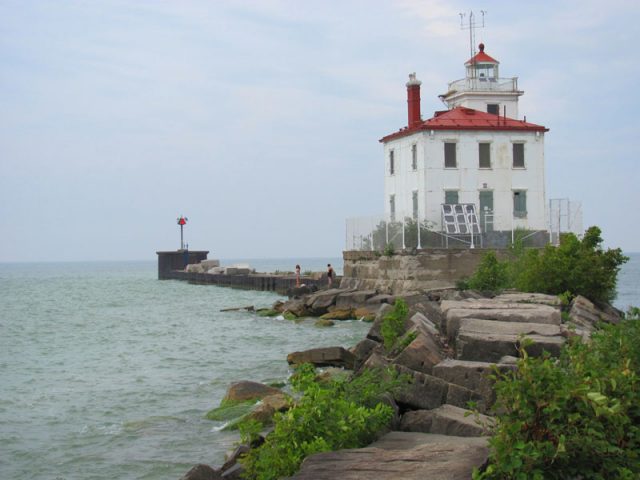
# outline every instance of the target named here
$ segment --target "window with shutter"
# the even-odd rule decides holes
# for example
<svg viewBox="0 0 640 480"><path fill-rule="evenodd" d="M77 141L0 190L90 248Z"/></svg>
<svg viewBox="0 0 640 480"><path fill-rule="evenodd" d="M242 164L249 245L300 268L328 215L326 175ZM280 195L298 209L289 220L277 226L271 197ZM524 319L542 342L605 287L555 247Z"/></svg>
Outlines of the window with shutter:
<svg viewBox="0 0 640 480"><path fill-rule="evenodd" d="M445 142L444 146L445 162L445 168L457 168L456 155L456 143Z"/></svg>
<svg viewBox="0 0 640 480"><path fill-rule="evenodd" d="M479 143L479 168L483 168L486 169L491 168L490 149L490 143Z"/></svg>
<svg viewBox="0 0 640 480"><path fill-rule="evenodd" d="M458 191L456 190L449 190L445 191L445 204L458 204Z"/></svg>
<svg viewBox="0 0 640 480"><path fill-rule="evenodd" d="M513 143L513 168L525 168L524 149L524 143Z"/></svg>
<svg viewBox="0 0 640 480"><path fill-rule="evenodd" d="M526 191L522 190L515 190L513 193L513 205L514 217L519 218L526 218L527 214Z"/></svg>

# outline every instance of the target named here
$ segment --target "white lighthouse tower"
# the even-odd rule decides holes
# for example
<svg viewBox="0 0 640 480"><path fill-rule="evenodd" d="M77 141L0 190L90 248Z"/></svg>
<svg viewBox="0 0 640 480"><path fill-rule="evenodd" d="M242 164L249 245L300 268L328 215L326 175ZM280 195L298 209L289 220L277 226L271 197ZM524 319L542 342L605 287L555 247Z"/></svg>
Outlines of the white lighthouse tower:
<svg viewBox="0 0 640 480"><path fill-rule="evenodd" d="M450 83L447 93L440 95L441 99L446 102L449 109L462 106L514 119L518 119L518 98L525 92L518 90L518 77L504 78L499 77L499 62L484 52L485 44L479 43L479 52L465 63L466 71L466 77Z"/></svg>
<svg viewBox="0 0 640 480"><path fill-rule="evenodd" d="M392 222L407 218L427 223L435 230L445 231L443 221L443 205L473 204L477 213L482 232L511 232L516 228L541 231L547 228L546 215L544 137L548 129L519 119L518 100L524 92L518 89L518 77L504 78L499 77L499 62L486 53L484 44L480 44L479 52L465 63L466 78L451 82L447 92L439 97L448 105L448 110L436 112L432 118L423 121L420 114L420 82L415 74L411 74L407 84L408 124L397 132L387 135L380 140L384 148L384 176L385 214Z"/></svg>

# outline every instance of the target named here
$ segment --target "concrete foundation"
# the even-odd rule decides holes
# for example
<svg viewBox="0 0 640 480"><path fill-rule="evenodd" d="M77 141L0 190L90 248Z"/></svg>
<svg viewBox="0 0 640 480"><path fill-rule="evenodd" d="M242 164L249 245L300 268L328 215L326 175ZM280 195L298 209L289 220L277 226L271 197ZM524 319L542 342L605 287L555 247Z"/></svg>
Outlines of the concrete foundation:
<svg viewBox="0 0 640 480"><path fill-rule="evenodd" d="M457 280L471 276L475 271L484 254L493 249L429 249L419 250L414 253L402 253L386 256L377 252L365 251L343 251L344 269L344 276L341 284L341 288L355 288L363 290L374 290L394 294L408 291L440 289L454 287ZM507 250L494 250L499 258L504 258L507 254Z"/></svg>

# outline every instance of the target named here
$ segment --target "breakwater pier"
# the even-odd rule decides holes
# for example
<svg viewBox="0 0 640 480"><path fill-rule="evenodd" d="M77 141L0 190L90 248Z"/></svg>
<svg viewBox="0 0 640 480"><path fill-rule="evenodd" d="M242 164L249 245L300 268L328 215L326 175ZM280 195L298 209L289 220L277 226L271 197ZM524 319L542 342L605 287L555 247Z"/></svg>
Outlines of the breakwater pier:
<svg viewBox="0 0 640 480"><path fill-rule="evenodd" d="M187 265L196 264L206 260L209 251L158 251L158 280L177 280L186 281L193 284L214 285L248 290L269 291L284 295L296 286L296 279L295 274L259 273L206 273L187 271ZM314 286L319 288L327 285L326 274L300 275L300 283L310 287ZM340 277L335 280L339 283Z"/></svg>

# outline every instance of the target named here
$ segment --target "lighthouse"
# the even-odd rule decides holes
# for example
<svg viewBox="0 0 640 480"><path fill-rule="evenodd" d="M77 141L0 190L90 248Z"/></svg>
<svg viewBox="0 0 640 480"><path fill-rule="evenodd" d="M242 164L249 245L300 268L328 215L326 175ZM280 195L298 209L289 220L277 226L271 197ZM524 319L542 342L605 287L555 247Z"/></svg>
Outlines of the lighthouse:
<svg viewBox="0 0 640 480"><path fill-rule="evenodd" d="M478 53L464 63L466 77L449 83L447 91L439 96L449 109L435 112L431 118L423 120L420 112L421 82L415 73L410 74L407 84L407 125L381 138L384 155L384 180L385 216L391 221L410 219L428 225L431 230L446 233L448 227L445 214L454 205L472 205L479 232L494 232L493 238L499 239L501 231L505 239L515 229L541 231L547 228L546 216L544 139L548 129L519 117L518 99L525 93L519 89L517 77L500 78L500 62L486 52L484 44L480 44Z"/></svg>

